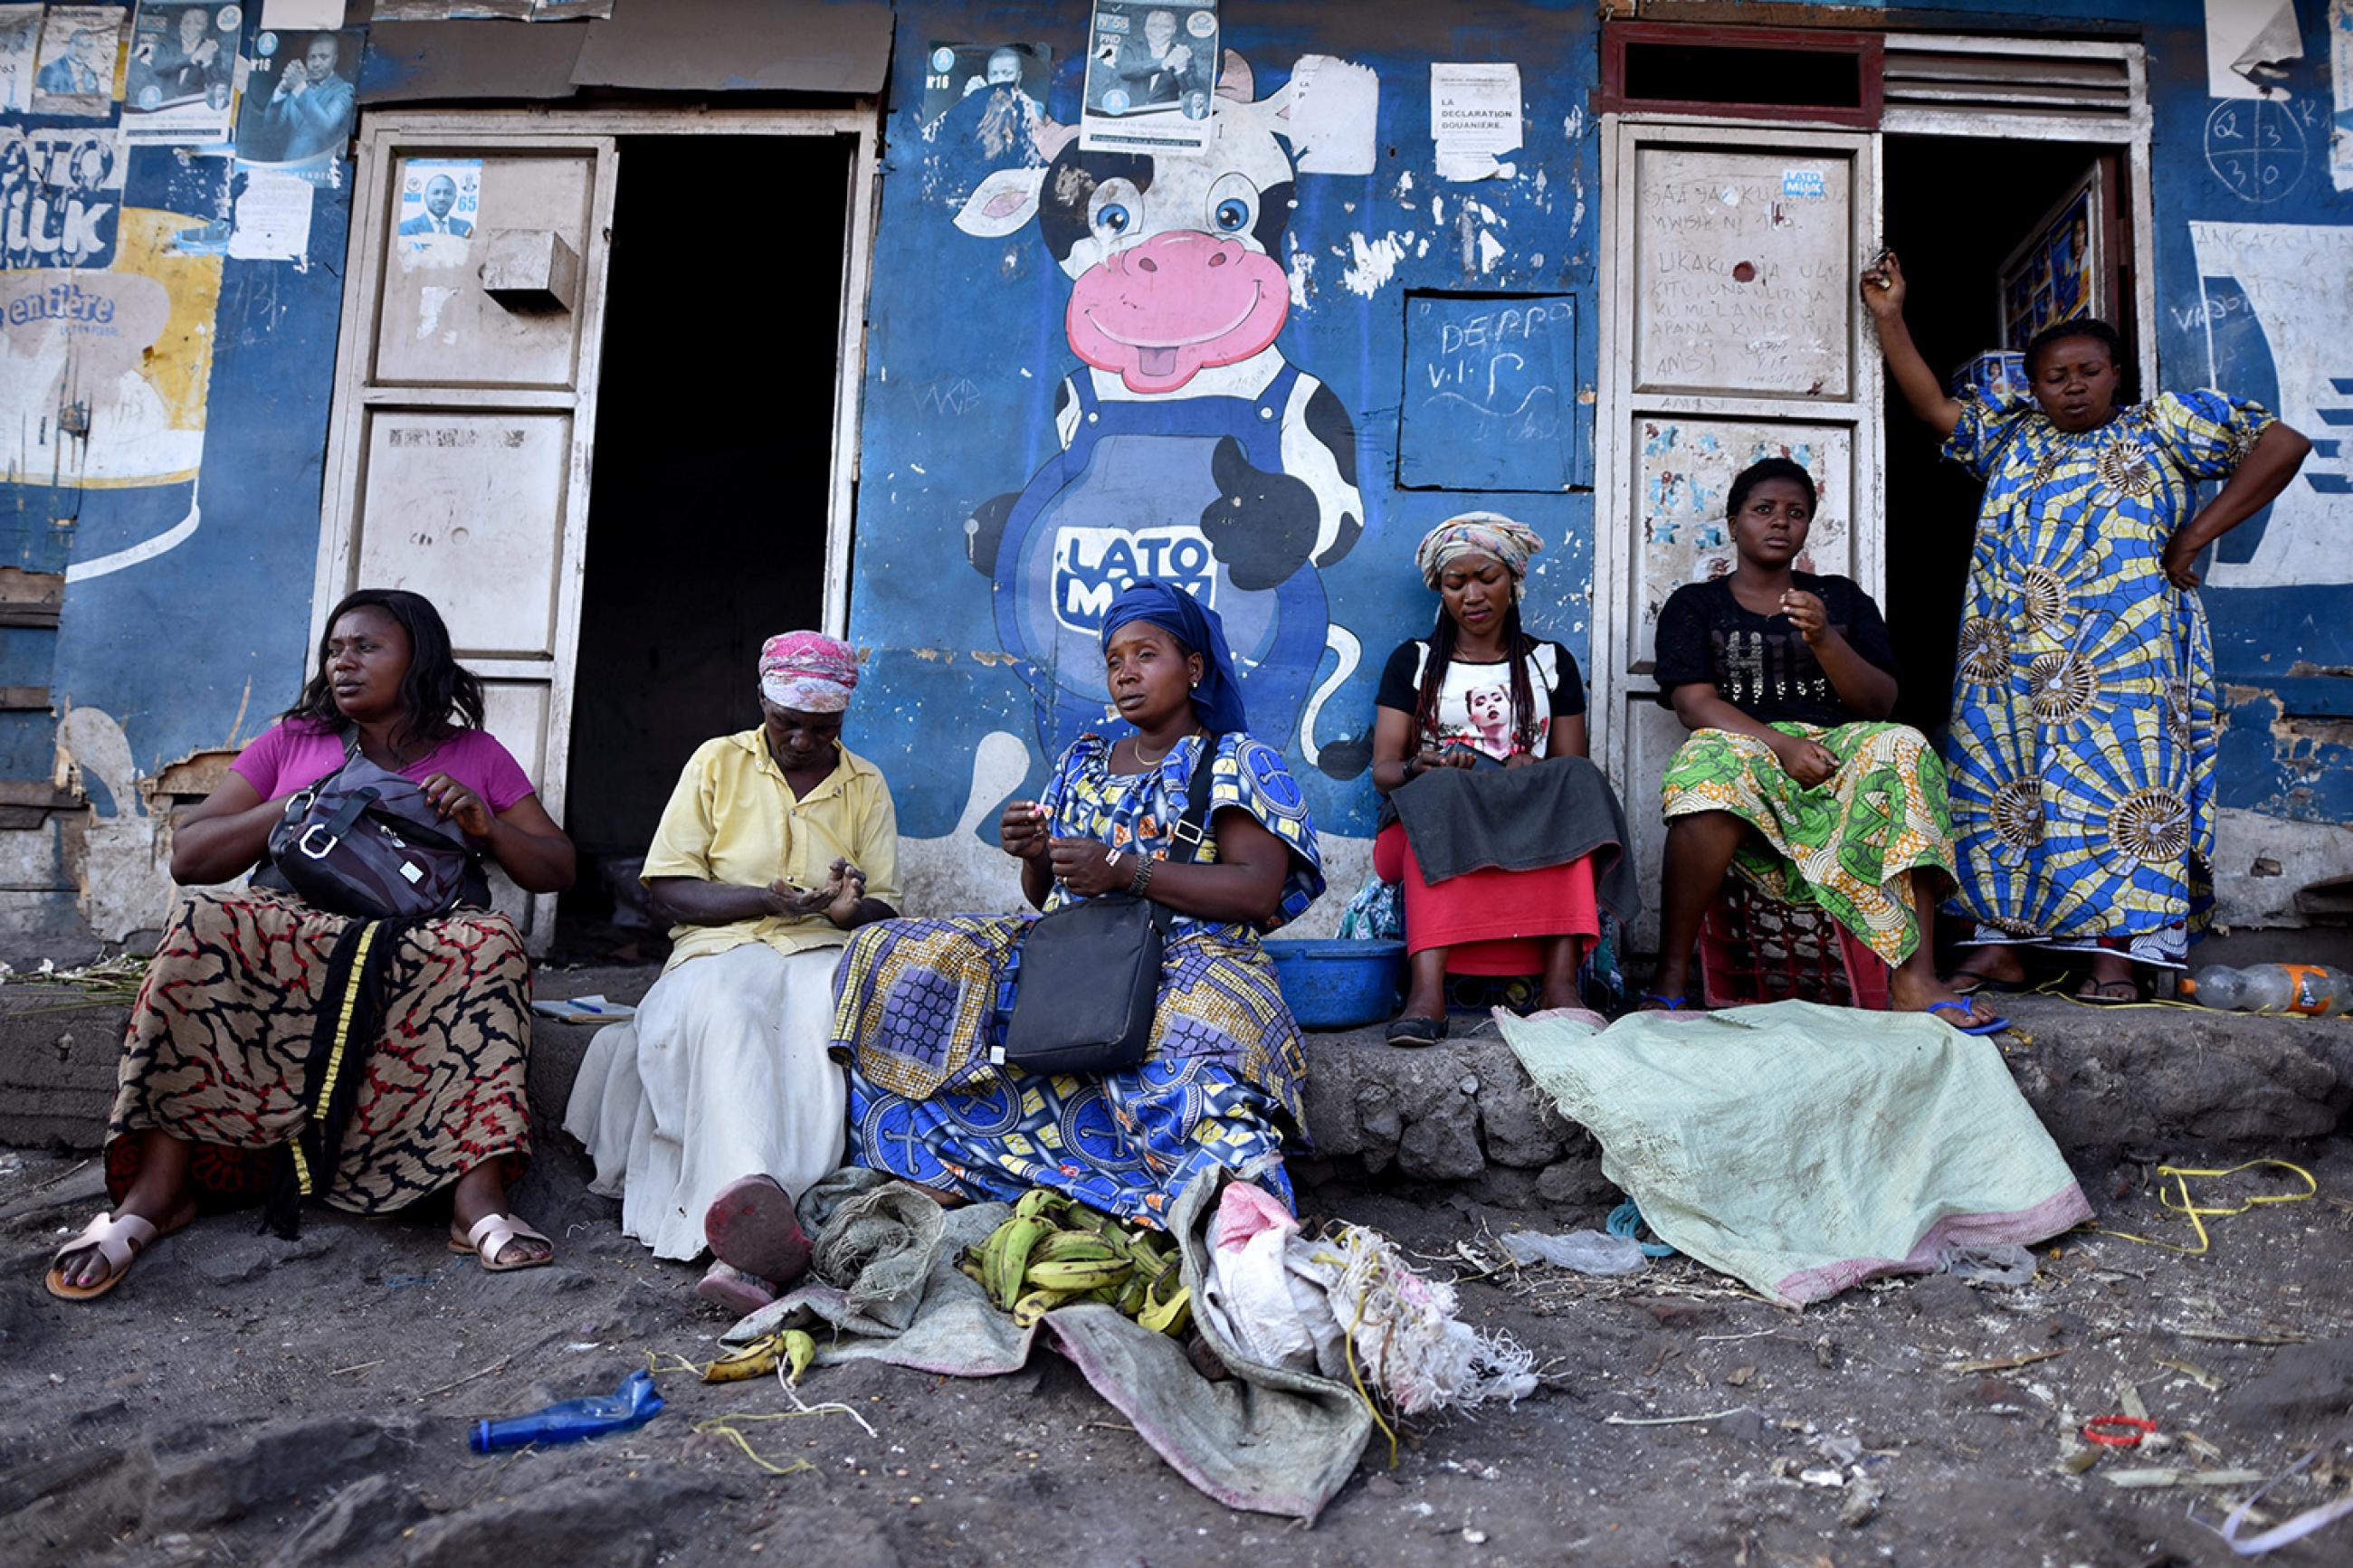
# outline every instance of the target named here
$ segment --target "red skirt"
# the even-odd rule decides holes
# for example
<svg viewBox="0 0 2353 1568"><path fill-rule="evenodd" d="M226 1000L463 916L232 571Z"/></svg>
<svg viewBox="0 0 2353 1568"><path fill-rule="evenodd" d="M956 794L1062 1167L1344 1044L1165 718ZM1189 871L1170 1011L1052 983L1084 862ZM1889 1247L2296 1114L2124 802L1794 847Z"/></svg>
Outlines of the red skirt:
<svg viewBox="0 0 2353 1568"><path fill-rule="evenodd" d="M1598 939L1600 924L1590 857L1533 870L1479 869L1431 885L1424 880L1401 824L1391 823L1375 840L1374 870L1383 881L1402 884L1405 930L1409 952L1446 947L1449 973L1489 976L1537 974L1544 970L1544 942L1562 935Z"/></svg>

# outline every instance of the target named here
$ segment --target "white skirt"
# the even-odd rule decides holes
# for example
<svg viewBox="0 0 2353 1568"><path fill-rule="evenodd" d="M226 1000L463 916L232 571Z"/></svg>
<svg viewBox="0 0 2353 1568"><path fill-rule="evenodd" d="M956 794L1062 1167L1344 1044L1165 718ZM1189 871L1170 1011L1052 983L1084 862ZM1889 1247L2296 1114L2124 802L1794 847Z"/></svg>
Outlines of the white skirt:
<svg viewBox="0 0 2353 1568"><path fill-rule="evenodd" d="M689 961L660 977L640 1003L635 1021L597 1031L586 1054L567 1107L564 1126L586 1146L596 1167L591 1192L623 1197L622 1228L661 1258L691 1260L705 1250L703 1215L723 1186L745 1174L768 1173L796 1197L839 1165L844 1145L846 1091L843 1072L826 1055L832 1024L831 980L842 950L832 946L786 955L762 942L750 942L717 954Z"/></svg>

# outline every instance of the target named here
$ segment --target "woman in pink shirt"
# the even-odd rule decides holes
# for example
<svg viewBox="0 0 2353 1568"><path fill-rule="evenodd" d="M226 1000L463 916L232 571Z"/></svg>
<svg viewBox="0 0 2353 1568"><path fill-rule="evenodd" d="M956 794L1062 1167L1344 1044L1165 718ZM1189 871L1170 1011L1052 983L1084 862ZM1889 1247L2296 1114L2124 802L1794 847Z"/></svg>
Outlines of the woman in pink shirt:
<svg viewBox="0 0 2353 1568"><path fill-rule="evenodd" d="M359 590L332 614L314 675L293 707L239 755L221 786L174 824L172 874L188 891L166 927L130 1023L108 1134L107 1184L115 1206L58 1251L46 1280L52 1295L80 1300L111 1289L144 1247L206 1210L270 1194L272 1221L290 1235L297 1196L315 1190L338 1209L379 1214L451 1188L450 1249L473 1253L493 1272L548 1263L552 1244L506 1212L506 1189L530 1152L524 1076L529 1038L527 961L512 921L481 907L386 927L392 952L361 981L359 921L313 908L286 890L216 889L261 864L288 797L343 767L351 736L366 760L418 784L437 812L527 892L562 891L574 879L574 851L510 753L484 730L481 682L455 661L445 623L428 600L403 590ZM309 1137L313 1052L353 1010L364 1024L343 1041L341 1067L356 1087L339 1149Z"/></svg>

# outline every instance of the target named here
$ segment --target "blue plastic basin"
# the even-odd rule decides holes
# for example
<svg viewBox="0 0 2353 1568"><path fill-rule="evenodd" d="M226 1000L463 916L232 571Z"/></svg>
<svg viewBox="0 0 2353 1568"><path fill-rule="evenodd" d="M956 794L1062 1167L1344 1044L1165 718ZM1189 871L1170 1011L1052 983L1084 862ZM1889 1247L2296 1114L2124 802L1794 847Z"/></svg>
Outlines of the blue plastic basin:
<svg viewBox="0 0 2353 1568"><path fill-rule="evenodd" d="M1274 963L1282 996L1302 1028L1336 1031L1388 1020L1396 1012L1407 948L1401 941L1373 941L1271 939L1261 944Z"/></svg>

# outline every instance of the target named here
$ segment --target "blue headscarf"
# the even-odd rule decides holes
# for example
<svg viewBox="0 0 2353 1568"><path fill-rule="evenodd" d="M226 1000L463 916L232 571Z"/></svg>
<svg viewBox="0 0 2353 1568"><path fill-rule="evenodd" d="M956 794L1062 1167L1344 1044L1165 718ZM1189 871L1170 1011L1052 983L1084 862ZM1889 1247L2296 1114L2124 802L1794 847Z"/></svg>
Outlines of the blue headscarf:
<svg viewBox="0 0 2353 1568"><path fill-rule="evenodd" d="M1115 596L1103 615L1102 638L1106 650L1113 635L1123 626L1140 621L1167 630L1187 651L1200 655L1204 665L1201 679L1191 694L1192 705L1202 724L1214 734L1241 733L1247 731L1247 719L1235 668L1219 616L1188 593L1155 579L1139 579Z"/></svg>

